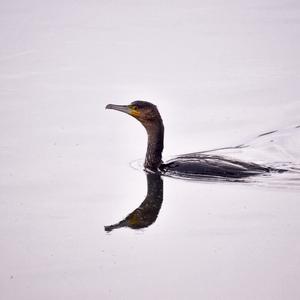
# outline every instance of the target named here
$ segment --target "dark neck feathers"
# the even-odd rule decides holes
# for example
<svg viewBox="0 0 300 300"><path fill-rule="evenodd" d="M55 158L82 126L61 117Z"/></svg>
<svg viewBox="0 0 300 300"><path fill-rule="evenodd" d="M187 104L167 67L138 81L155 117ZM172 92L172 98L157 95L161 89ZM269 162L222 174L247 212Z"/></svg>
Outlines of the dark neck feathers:
<svg viewBox="0 0 300 300"><path fill-rule="evenodd" d="M148 122L146 122L143 124L146 129L148 136L148 142L146 156L144 164L144 167L153 171L157 171L159 167L162 162L162 153L164 146L164 128L163 123L161 118L160 117L154 121Z"/></svg>

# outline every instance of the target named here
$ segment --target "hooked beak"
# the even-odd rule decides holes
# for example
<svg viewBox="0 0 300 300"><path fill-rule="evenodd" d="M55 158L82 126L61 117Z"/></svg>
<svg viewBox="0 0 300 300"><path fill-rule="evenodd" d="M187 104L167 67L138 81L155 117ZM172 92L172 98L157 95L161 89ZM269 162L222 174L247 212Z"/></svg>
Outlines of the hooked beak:
<svg viewBox="0 0 300 300"><path fill-rule="evenodd" d="M138 119L139 119L140 115L140 111L135 107L130 104L131 105L122 105L108 104L106 107L106 109L111 109L123 112L132 116Z"/></svg>
<svg viewBox="0 0 300 300"><path fill-rule="evenodd" d="M130 108L126 105L122 105L109 104L104 108L108 109L111 109L123 112L129 114L131 114L132 109Z"/></svg>

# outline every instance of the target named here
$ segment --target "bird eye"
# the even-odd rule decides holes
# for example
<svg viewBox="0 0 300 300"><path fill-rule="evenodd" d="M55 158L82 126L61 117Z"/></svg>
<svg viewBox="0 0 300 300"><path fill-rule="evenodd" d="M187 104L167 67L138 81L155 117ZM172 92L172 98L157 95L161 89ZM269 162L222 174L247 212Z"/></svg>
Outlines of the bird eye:
<svg viewBox="0 0 300 300"><path fill-rule="evenodd" d="M131 107L133 110L137 110L139 108L135 105L131 105L133 106Z"/></svg>

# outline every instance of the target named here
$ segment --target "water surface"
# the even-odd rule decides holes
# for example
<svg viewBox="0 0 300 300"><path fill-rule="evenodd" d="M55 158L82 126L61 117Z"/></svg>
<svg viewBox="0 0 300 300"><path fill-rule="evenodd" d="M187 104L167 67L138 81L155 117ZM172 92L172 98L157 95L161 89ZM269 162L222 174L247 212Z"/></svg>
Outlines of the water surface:
<svg viewBox="0 0 300 300"><path fill-rule="evenodd" d="M284 135L299 124L300 106L299 74L300 30L300 5L292 1L257 1L246 3L231 1L174 1L170 3L158 1L94 1L85 4L66 0L47 3L15 0L0 4L0 13L2 45L0 51L1 136L0 145L0 213L1 251L0 292L3 299L199 299L299 299L300 253L300 212L298 183L288 184L271 176L272 184L256 183L206 181L195 182L163 177L163 200L154 221L143 229L122 228L106 233L104 226L118 223L140 206L147 194L147 174L131 169L130 163L144 156L146 137L143 127L127 115L109 113L103 109L107 103L126 104L138 98L156 103L161 112L166 130L164 157L168 158L174 155L234 146L254 141L249 148L229 152L238 158L276 163L299 162L299 135ZM270 141L268 135L255 139L258 135L275 130L276 143Z"/></svg>

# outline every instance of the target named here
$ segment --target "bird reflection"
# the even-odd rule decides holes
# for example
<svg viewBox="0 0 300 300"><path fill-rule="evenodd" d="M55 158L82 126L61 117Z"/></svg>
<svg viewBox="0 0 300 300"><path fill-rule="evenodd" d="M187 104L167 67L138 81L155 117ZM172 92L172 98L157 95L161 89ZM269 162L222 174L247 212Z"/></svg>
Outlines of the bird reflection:
<svg viewBox="0 0 300 300"><path fill-rule="evenodd" d="M133 229L141 229L149 226L153 224L156 220L160 210L162 204L163 198L163 181L160 175L156 174L149 173L146 174L147 178L147 194L144 200L139 207L129 214L126 218L115 224L104 227L105 231L109 232L115 229L125 227L129 227Z"/></svg>

